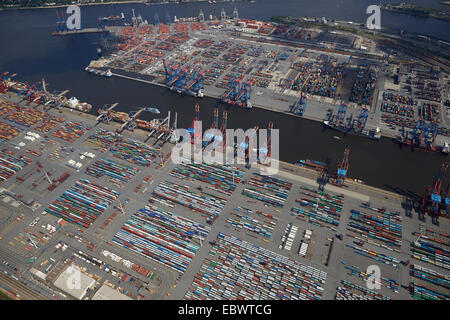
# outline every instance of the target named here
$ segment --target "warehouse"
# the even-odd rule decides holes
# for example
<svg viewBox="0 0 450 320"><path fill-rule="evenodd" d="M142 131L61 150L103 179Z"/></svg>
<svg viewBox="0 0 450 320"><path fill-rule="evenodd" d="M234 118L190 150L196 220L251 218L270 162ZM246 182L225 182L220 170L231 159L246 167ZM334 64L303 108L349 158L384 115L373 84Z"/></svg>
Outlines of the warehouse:
<svg viewBox="0 0 450 320"><path fill-rule="evenodd" d="M104 284L95 294L92 298L91 300L132 300L131 298Z"/></svg>
<svg viewBox="0 0 450 320"><path fill-rule="evenodd" d="M60 289L74 297L80 300L83 299L86 294L88 289L93 287L95 283L95 280L86 275L82 273L79 267L73 264L64 270L64 271L57 279L54 283L55 286Z"/></svg>

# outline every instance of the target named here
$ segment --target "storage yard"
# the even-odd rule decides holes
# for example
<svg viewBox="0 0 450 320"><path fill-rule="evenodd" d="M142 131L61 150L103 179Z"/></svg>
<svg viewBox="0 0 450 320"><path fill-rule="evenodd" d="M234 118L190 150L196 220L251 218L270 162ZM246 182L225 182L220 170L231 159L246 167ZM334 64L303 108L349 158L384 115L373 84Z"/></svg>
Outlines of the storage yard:
<svg viewBox="0 0 450 320"><path fill-rule="evenodd" d="M392 194L347 181L345 188L329 185L319 191L315 171L282 163L280 172L274 176L261 175L258 164L250 168L186 163L177 165L163 160L172 148L170 143L157 143L155 137L145 142L148 134L139 129L117 133L118 124L97 123L92 115L62 110L62 114L51 109L46 112L57 119L57 124L46 131L47 138L35 133L42 125L38 122L31 125L17 124L19 133L2 144L2 191L0 195L0 248L10 274L26 278L32 288L40 288L42 296L53 299L106 299L108 295L123 299L389 299L448 299L448 220L441 217L439 227L432 224L429 215L421 222L414 211L411 217L402 207L401 199ZM86 290L73 293L58 280L71 265L79 268L85 276ZM381 268L380 289L368 289L365 282L368 278L367 267L374 264ZM10 109L0 122L10 122L8 115L16 111Z"/></svg>
<svg viewBox="0 0 450 320"><path fill-rule="evenodd" d="M327 120L344 102L348 107L342 121L350 127L365 108L369 111L363 126L370 131L379 128L382 135L402 139L418 132L434 131L432 144L441 147L450 142L448 108L444 104L446 98L445 93L450 78L438 70L420 65L392 63L374 41L347 32L331 31L245 19L232 19L194 22L180 21L169 25L130 27L114 28L115 39L112 44L113 49L98 60L92 61L87 70L111 70L112 75L169 87L172 91L199 97L205 95L217 98L222 102L242 107L258 107L318 121ZM423 146L423 142L417 140L413 143Z"/></svg>

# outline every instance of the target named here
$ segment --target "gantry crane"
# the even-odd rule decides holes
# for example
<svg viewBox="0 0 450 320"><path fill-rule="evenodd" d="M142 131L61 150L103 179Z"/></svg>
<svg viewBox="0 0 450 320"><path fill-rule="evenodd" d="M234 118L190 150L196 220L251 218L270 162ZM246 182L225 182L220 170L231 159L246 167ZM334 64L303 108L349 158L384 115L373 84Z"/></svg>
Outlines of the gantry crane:
<svg viewBox="0 0 450 320"><path fill-rule="evenodd" d="M442 190L441 192L442 184L442 179L443 179L448 167L448 162L444 162L435 178L433 184L429 185L423 195L422 200L421 209L425 212L427 212L436 216L441 215L441 209L445 209L445 216L447 213L447 209L448 207L445 202L447 201L447 194L445 194L445 201L442 200Z"/></svg>
<svg viewBox="0 0 450 320"><path fill-rule="evenodd" d="M219 109L217 108L214 109L213 121L211 125L210 130L220 129L219 128ZM204 149L205 148L210 144L215 140L215 135L211 133L207 132L205 135L204 140L202 144Z"/></svg>
<svg viewBox="0 0 450 320"><path fill-rule="evenodd" d="M107 104L103 105L98 111L99 115L96 119L97 122L110 123L108 122L112 121L112 114L111 116L112 111L118 104L119 103L115 103L111 105Z"/></svg>
<svg viewBox="0 0 450 320"><path fill-rule="evenodd" d="M345 103L341 103L341 104L338 109L335 119L335 121L334 121L336 126L342 126L345 120L346 110L347 112L347 106Z"/></svg>
<svg viewBox="0 0 450 320"><path fill-rule="evenodd" d="M350 149L346 146L344 153L344 155L342 159L338 164L335 181L332 183L338 186L342 186L344 184L345 178L346 178L349 166L349 155Z"/></svg>
<svg viewBox="0 0 450 320"><path fill-rule="evenodd" d="M267 138L262 147L260 147L259 152L259 159L270 158L271 158L272 145L271 144L271 138L273 127L273 122L271 121L269 121L268 125Z"/></svg>
<svg viewBox="0 0 450 320"><path fill-rule="evenodd" d="M369 111L367 108L362 108L357 120L356 126L356 130L361 131L364 129L368 119Z"/></svg>
<svg viewBox="0 0 450 320"><path fill-rule="evenodd" d="M16 73L12 74L9 74L9 72L5 72L0 75L0 93L5 93L8 89L8 81L10 81L13 77L17 75Z"/></svg>
<svg viewBox="0 0 450 320"><path fill-rule="evenodd" d="M65 11L61 10L61 17L59 14L57 8L56 12L57 18L57 31L60 32L66 31L67 29L65 22L66 20L64 16L64 12Z"/></svg>
<svg viewBox="0 0 450 320"><path fill-rule="evenodd" d="M147 109L145 108L140 108L139 110L135 111L131 111L129 114L128 120L125 121L122 125L117 131L119 133L123 132L123 130L127 129L133 131L136 127L137 126L136 121L137 117L144 111Z"/></svg>
<svg viewBox="0 0 450 320"><path fill-rule="evenodd" d="M247 160L247 155L249 155L252 150L254 146L252 145L250 145L250 140L253 141L257 140L256 139L255 135L256 135L259 129L259 126L257 125L255 126L254 126L252 134L250 137L246 135L245 138L245 140L240 142L240 143L237 147L238 155L244 154ZM247 152L248 149L248 154Z"/></svg>
<svg viewBox="0 0 450 320"><path fill-rule="evenodd" d="M293 106L292 112L297 115L302 116L303 116L304 113L306 109L307 103L307 99L306 94L305 96L301 91L299 100L297 100L297 101Z"/></svg>
<svg viewBox="0 0 450 320"><path fill-rule="evenodd" d="M193 143L198 139L200 139L201 142L202 132L195 132L194 130L195 126L195 122L196 122L200 121L199 110L200 112L200 107L197 103L194 107L194 117L190 128L189 128L186 130L190 133L191 139L191 143ZM191 138L194 137L194 139Z"/></svg>

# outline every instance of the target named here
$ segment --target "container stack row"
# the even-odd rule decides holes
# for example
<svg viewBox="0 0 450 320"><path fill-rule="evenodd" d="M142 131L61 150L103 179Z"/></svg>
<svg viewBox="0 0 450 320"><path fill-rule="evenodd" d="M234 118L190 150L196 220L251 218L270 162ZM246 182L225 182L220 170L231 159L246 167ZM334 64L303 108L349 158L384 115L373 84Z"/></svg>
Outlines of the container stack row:
<svg viewBox="0 0 450 320"><path fill-rule="evenodd" d="M214 299L218 300L229 299L248 300L246 299L266 300L270 299L321 300L323 288L326 278L326 273L315 268L305 265L281 255L239 239L233 236L220 233L210 253L211 258L205 259L190 288L185 295L184 299Z"/></svg>
<svg viewBox="0 0 450 320"><path fill-rule="evenodd" d="M209 227L194 222L188 219L166 211L154 206L150 206L136 212L121 228L112 241L117 244L127 248L146 257L161 263L183 274L200 247L201 239L205 239L210 231Z"/></svg>

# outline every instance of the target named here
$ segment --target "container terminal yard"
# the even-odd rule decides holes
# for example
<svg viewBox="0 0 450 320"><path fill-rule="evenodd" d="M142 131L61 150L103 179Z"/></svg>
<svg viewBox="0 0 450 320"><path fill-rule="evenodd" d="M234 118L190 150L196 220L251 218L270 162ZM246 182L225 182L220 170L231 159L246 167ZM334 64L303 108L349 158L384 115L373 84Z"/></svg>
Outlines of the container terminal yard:
<svg viewBox="0 0 450 320"><path fill-rule="evenodd" d="M63 98L64 94L20 89L21 84L10 81L0 97L2 137L0 208L1 291L13 299L273 299L368 299L449 299L448 210L448 190L445 180L446 162L425 188L419 211L413 208L397 195L346 179L350 150L344 150L337 172L327 174L319 164L306 163L302 166L282 163L276 176L261 176L262 165L242 166L223 166L207 164L174 164L170 159L176 115L157 115L161 118L148 123L136 121L140 112L156 112L147 107L121 116L113 112L115 104L101 108L97 116L86 113L90 104ZM367 266L375 264L381 268L380 289L367 289ZM67 284L74 271L80 271L79 288Z"/></svg>
<svg viewBox="0 0 450 320"><path fill-rule="evenodd" d="M406 62L372 39L342 31L325 31L319 28L308 28L240 18L236 10L230 19L223 11L220 19L207 20L201 11L198 17L179 19L174 23L151 25L133 16L131 25L108 27L112 35L107 51L98 59L92 61L85 70L103 76L116 76L168 87L172 91L197 97L209 96L217 98L218 102L248 109L257 107L323 122L327 128L378 140L382 135L393 138L398 143L432 152L449 152L449 74L436 67L430 67L419 62Z"/></svg>
<svg viewBox="0 0 450 320"><path fill-rule="evenodd" d="M175 164L171 159L179 113L160 113L158 106L141 106L127 113L116 111L117 103L107 102L93 114L93 105L70 96L70 88L60 92L49 92L45 79L35 85L16 81L13 73L3 72L0 79L0 272L0 293L16 300L160 300L164 299L309 300L450 300L449 216L450 190L447 177L448 163L444 158L416 203L398 194L375 188L348 177L352 150L345 146L335 171L328 170L328 164L312 160L301 160L296 165L282 162L276 175L264 176L265 165ZM210 96L233 108L262 108L323 122L325 130L336 130L377 140L382 135L392 137L394 142L432 152L448 153L449 113L444 102L449 98L448 74L437 68L401 61L384 52L375 42L357 35L239 18L236 9L230 19L222 10L221 19L205 19L202 12L195 18L178 19L174 23L150 25L134 14L130 26L106 26L101 18L97 28L88 28L87 32L106 31L113 35L109 50L84 69L100 76L128 78L164 86L173 91L197 97ZM227 127L228 113L215 108L213 126L223 132ZM380 278L370 287L368 266L380 267ZM193 104L194 120L202 120L201 107ZM257 150L271 155L271 140ZM59 24L55 34L70 36ZM146 113L154 114L151 122L139 118ZM248 146L240 144L229 148L229 153ZM276 121L270 121L264 129L278 128ZM79 275L76 287L70 280Z"/></svg>

